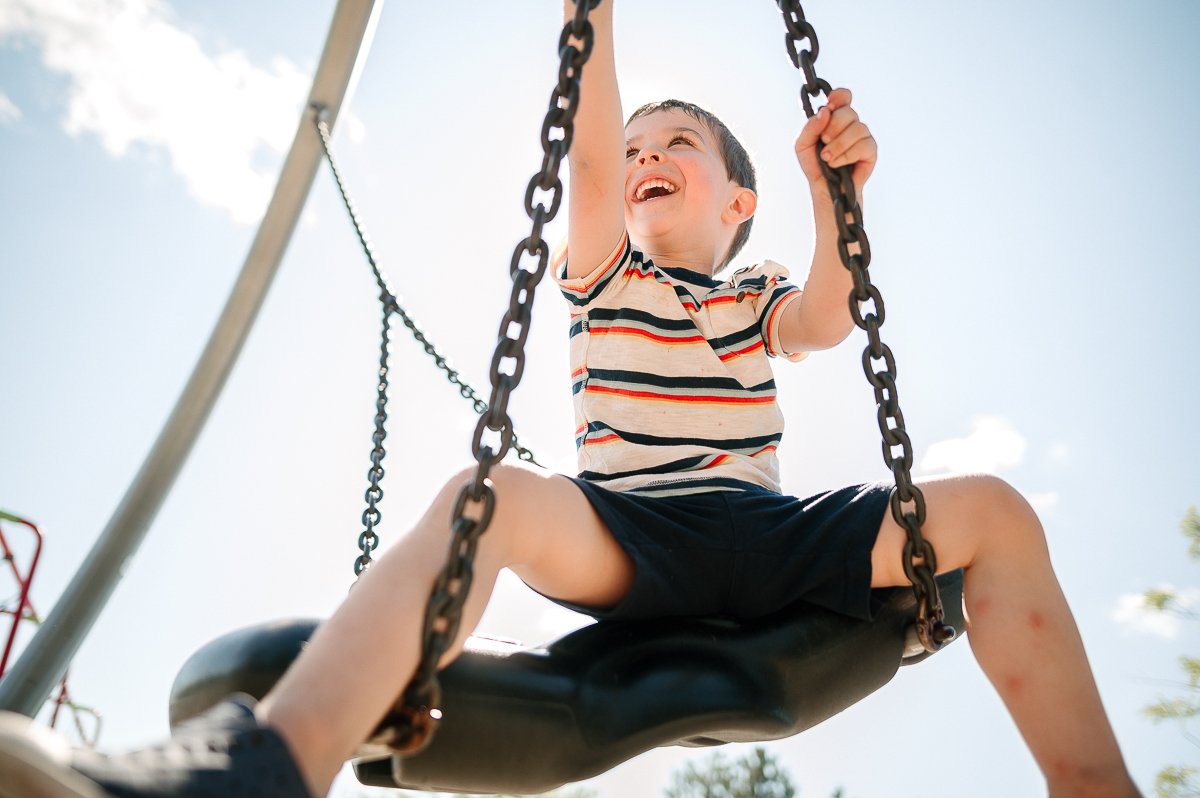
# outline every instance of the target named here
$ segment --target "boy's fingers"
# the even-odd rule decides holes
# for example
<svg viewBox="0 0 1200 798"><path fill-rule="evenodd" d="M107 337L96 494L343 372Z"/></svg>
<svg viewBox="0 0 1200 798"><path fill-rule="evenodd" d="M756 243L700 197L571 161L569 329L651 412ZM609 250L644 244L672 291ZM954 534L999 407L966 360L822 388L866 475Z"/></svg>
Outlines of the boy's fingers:
<svg viewBox="0 0 1200 798"><path fill-rule="evenodd" d="M816 139L825 133L824 140L828 141L850 123L857 119L857 113L848 107L853 99L849 89L839 88L828 94L828 102L818 110L814 116L808 119L797 141L797 150L815 145ZM837 120L838 128L831 135L827 129L832 120Z"/></svg>
<svg viewBox="0 0 1200 798"><path fill-rule="evenodd" d="M832 115L831 111L824 107L809 119L802 128L795 144L797 151L814 147L829 123Z"/></svg>
<svg viewBox="0 0 1200 798"><path fill-rule="evenodd" d="M835 139L851 126L859 121L857 113L852 107L843 107L833 110L828 124L821 134L822 141L827 144Z"/></svg>
<svg viewBox="0 0 1200 798"><path fill-rule="evenodd" d="M852 94L850 90L844 87L833 90L828 96L828 100L827 105L833 108L837 108L851 105L852 101Z"/></svg>
<svg viewBox="0 0 1200 798"><path fill-rule="evenodd" d="M855 168L854 179L860 182L865 180L873 170L877 157L877 144L874 139L868 136L855 142L841 154L833 156L825 162L832 168L853 164ZM827 147L825 152L829 152Z"/></svg>
<svg viewBox="0 0 1200 798"><path fill-rule="evenodd" d="M856 120L831 139L824 147L822 151L822 157L829 162L845 154L860 141L871 138L871 133L865 124Z"/></svg>

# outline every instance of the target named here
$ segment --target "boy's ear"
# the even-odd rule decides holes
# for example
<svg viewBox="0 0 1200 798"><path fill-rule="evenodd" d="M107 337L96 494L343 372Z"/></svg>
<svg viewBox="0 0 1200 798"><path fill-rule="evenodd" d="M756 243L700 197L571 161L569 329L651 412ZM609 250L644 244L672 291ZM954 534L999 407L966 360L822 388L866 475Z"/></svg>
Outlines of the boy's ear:
<svg viewBox="0 0 1200 798"><path fill-rule="evenodd" d="M753 190L742 187L732 187L729 201L722 215L723 222L739 225L754 216L757 208L757 195Z"/></svg>

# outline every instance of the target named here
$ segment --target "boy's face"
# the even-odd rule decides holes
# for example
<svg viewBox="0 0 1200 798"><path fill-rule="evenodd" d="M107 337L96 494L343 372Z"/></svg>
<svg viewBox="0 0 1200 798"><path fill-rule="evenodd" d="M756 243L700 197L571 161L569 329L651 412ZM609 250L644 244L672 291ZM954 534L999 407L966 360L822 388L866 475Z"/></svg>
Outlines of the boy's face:
<svg viewBox="0 0 1200 798"><path fill-rule="evenodd" d="M711 245L720 249L718 261L728 246L732 233L725 218L728 205L738 188L729 177L715 136L706 124L676 108L651 113L630 122L626 129L625 217L630 236L648 251L675 251L683 244L685 248Z"/></svg>

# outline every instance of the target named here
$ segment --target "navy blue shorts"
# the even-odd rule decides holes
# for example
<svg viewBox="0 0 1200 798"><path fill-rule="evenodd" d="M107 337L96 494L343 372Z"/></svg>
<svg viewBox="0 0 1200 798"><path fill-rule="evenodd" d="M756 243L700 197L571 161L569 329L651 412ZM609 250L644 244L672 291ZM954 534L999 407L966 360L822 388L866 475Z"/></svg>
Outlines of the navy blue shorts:
<svg viewBox="0 0 1200 798"><path fill-rule="evenodd" d="M801 601L867 620L873 615L871 583L871 553L888 505L890 487L880 484L852 486L800 499L763 489L717 492L661 498L611 491L585 480L573 478L637 568L629 593L613 608L600 609L552 599L562 606L602 619L657 618L675 616L716 616L750 620Z"/></svg>

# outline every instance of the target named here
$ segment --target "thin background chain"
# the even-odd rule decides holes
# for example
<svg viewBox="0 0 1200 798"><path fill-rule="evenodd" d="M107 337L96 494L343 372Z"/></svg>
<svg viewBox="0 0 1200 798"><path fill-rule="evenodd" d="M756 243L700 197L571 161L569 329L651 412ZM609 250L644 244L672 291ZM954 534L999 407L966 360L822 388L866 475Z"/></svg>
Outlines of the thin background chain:
<svg viewBox="0 0 1200 798"><path fill-rule="evenodd" d="M380 544L375 529L382 518L378 506L383 496L381 481L384 475L382 462L386 452L383 445L386 433L388 390L390 315L396 314L451 384L457 387L461 396L469 401L477 414L483 414L488 406L479 396L474 388L462 378L399 303L377 261L371 241L333 156L330 131L324 117L324 108L314 104L313 121L320 138L326 159L361 246L377 282L383 315L374 431L372 437L371 467L368 471L368 488L365 494L367 506L362 515L364 531L360 534L358 544L361 552L353 564L356 578L371 566L373 552ZM521 459L538 464L533 452L522 446L514 432L511 445Z"/></svg>
<svg viewBox="0 0 1200 798"><path fill-rule="evenodd" d="M933 546L922 537L921 526L926 516L925 498L910 476L914 453L898 400L895 358L890 348L883 343L878 332L886 316L881 292L871 283L868 271L871 254L849 165L834 169L818 158L833 201L835 218L839 230L838 251L843 264L852 274L854 287L848 300L854 323L867 332L869 343L862 356L863 371L874 389L884 462L896 478L890 498L892 516L908 534L903 553L903 566L917 600L916 632L926 651L935 652L955 637L955 630L944 623L944 611L935 578L937 565ZM808 117L814 116L813 98L833 92L830 84L817 76L814 65L820 51L817 36L797 0L777 0L787 28L785 43L791 62L804 74L805 84L801 90L801 102ZM798 48L803 39L809 43L809 49ZM851 254L850 245L857 244L859 252ZM818 155L825 146L818 140Z"/></svg>

